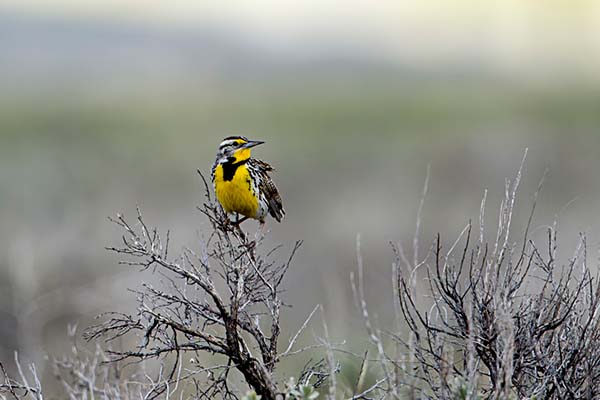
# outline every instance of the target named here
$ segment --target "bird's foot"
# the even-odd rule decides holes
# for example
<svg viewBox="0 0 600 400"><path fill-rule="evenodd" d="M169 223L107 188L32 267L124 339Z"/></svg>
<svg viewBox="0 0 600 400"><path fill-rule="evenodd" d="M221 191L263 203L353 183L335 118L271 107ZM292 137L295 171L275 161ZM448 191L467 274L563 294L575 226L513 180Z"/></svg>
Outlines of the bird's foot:
<svg viewBox="0 0 600 400"><path fill-rule="evenodd" d="M241 228L240 226L242 222L246 221L249 217L244 217L240 219L238 214L236 217L235 221L231 220L228 216L225 220L224 226L227 231L234 232L236 231L241 232Z"/></svg>
<svg viewBox="0 0 600 400"><path fill-rule="evenodd" d="M240 219L239 216L238 214L236 217L236 221L231 223L235 227L240 228L240 224L248 219L249 217L246 216Z"/></svg>

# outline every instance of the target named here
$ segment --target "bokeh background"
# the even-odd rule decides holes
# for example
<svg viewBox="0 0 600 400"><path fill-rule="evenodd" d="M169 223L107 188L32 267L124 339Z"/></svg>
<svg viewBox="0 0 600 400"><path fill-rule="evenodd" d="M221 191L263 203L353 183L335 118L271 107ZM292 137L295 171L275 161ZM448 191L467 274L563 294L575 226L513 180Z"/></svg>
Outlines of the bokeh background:
<svg viewBox="0 0 600 400"><path fill-rule="evenodd" d="M355 240L360 232L366 268L367 294L371 309L384 321L391 309L391 265L393 255L389 242L411 242L422 185L430 164L431 178L422 221L423 249L438 231L449 241L477 214L484 189L488 189L488 220L492 233L506 177L515 174L525 148L529 148L518 215L525 216L543 170L549 169L534 226L541 227L558 217L567 254L580 232L598 233L600 184L600 2L580 0L313 1L236 1L232 2L108 0L3 0L0 6L0 359L10 361L16 349L24 359L44 365L44 358L68 349L67 325L88 326L101 311L131 309L133 296L125 289L138 287L143 276L121 265L103 248L119 241L119 232L106 219L117 212L133 217L138 204L151 224L173 231L174 246L197 246L207 223L195 208L204 198L196 168L208 174L221 138L237 133L268 142L254 153L278 168L274 178L282 193L288 215L282 224L269 223L272 241L290 247L294 240L305 240L289 275L287 330L292 332L317 302L324 305L334 339L362 330L350 289L350 272L356 269ZM599 242L589 239L593 251Z"/></svg>

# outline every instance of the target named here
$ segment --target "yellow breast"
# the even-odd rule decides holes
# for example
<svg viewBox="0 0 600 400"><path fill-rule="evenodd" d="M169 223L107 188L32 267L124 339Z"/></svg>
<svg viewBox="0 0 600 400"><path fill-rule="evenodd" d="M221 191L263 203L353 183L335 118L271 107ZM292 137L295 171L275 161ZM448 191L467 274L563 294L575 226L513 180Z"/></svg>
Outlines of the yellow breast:
<svg viewBox="0 0 600 400"><path fill-rule="evenodd" d="M218 165L215 170L214 180L215 190L217 198L224 210L228 213L236 212L245 216L252 218L256 218L258 207L258 200L252 190L252 183L250 175L246 165L240 165L236 170L231 180L226 181L224 178L224 173L222 165Z"/></svg>

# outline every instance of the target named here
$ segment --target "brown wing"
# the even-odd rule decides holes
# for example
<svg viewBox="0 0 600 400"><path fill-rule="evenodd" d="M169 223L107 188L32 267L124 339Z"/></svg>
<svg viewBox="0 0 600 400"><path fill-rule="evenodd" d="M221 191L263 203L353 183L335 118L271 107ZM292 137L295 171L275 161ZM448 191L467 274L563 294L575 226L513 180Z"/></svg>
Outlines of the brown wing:
<svg viewBox="0 0 600 400"><path fill-rule="evenodd" d="M268 173L274 170L272 166L263 161L255 159L250 159L248 162L258 173L260 177L259 182L259 191L263 193L267 202L270 215L280 223L286 211L284 210L281 197L274 183Z"/></svg>

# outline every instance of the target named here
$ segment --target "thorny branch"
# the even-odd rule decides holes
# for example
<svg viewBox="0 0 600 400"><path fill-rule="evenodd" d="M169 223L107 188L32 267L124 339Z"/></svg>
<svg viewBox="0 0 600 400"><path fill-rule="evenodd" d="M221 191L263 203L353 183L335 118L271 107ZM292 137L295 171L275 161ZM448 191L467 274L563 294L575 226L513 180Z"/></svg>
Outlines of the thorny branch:
<svg viewBox="0 0 600 400"><path fill-rule="evenodd" d="M211 199L209 187L201 173L206 189L206 202L198 209L210 220L211 232L198 253L186 248L178 257L172 258L169 249L169 233L161 236L156 228L149 228L138 208L136 221L133 225L121 215L111 220L124 231L120 245L108 249L126 258L121 263L157 273L168 283L166 288L145 284L136 292L138 305L136 314L112 314L107 321L86 331L87 339L104 338L110 342L127 335L135 334L142 339L136 350L110 351L111 361L143 361L151 359L167 360L171 357L173 365L166 381L154 390L153 398L165 392L170 381L172 385L183 354L191 354L199 360L206 358L203 353L223 358L228 361L219 371L211 370L208 380L196 394L196 398L236 398L238 391L233 387L231 369L237 370L248 385L266 400L273 400L280 394L273 372L282 355L290 354L291 346L282 354L278 354L278 341L281 333L280 312L284 305L281 298L283 279L301 242L296 242L287 261L281 262L274 261L270 253L264 257L259 251L263 238L255 237L253 241L238 225L232 224L219 206Z"/></svg>
<svg viewBox="0 0 600 400"><path fill-rule="evenodd" d="M421 262L416 254L412 265L401 246L395 246L394 279L397 319L408 331L408 339L401 332L390 332L390 337L407 351L394 354L382 353L382 336L372 328L361 286L362 262L359 255L359 273L358 294L367 330L374 346L379 349L381 368L386 382L377 391L398 398L389 382L404 382L409 398L425 398L448 399L459 395L466 399L497 399L520 398L554 399L579 398L594 399L600 397L600 292L599 276L588 266L586 237L582 234L574 255L564 265L558 262L556 224L548 229L544 250L529 236L536 203L541 184L534 196L532 211L527 220L522 243L511 240L511 225L515 224L514 209L523 166L523 162L513 181L506 180L504 200L501 204L495 241L490 244L484 242L484 215L486 194L482 202L478 234L473 235L471 222L445 250L439 234ZM414 272L422 266L424 285L417 285Z"/></svg>

